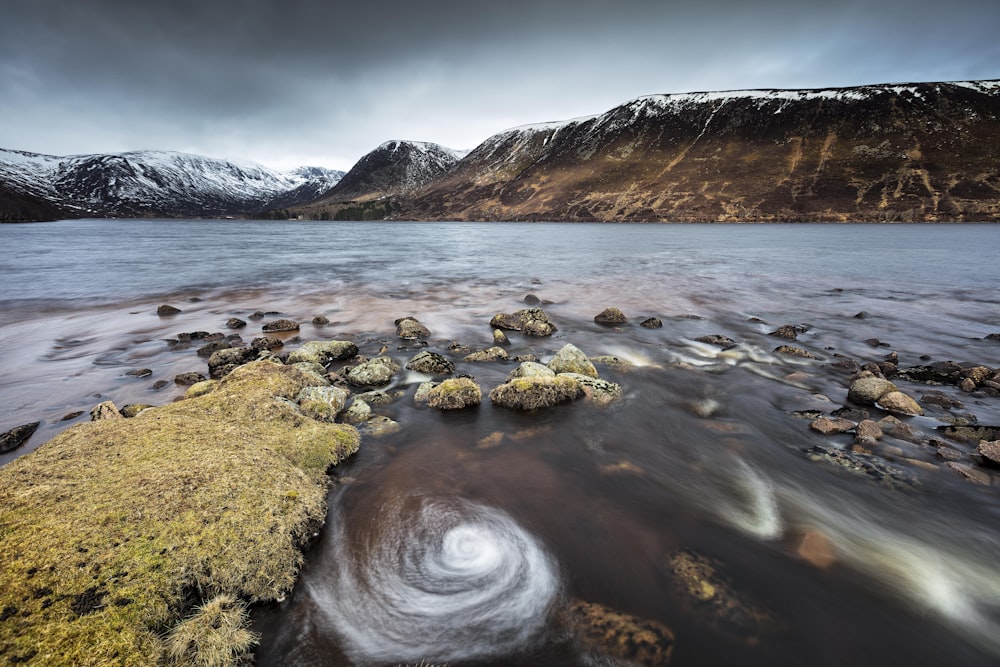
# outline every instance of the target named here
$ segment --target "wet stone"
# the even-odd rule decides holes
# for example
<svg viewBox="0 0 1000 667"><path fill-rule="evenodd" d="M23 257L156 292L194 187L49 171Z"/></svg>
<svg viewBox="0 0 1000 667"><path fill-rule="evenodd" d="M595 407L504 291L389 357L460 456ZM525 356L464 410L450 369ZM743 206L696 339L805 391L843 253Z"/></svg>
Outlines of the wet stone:
<svg viewBox="0 0 1000 667"><path fill-rule="evenodd" d="M944 465L956 472L965 479L975 484L989 487L992 483L992 478L989 474L970 465L953 461L948 461Z"/></svg>
<svg viewBox="0 0 1000 667"><path fill-rule="evenodd" d="M627 318L621 310L615 307L608 307L594 317L594 322L602 324L618 324L628 322Z"/></svg>
<svg viewBox="0 0 1000 667"><path fill-rule="evenodd" d="M168 304L163 304L158 307L156 313L160 316L170 316L178 314L182 312L181 309L175 307Z"/></svg>
<svg viewBox="0 0 1000 667"><path fill-rule="evenodd" d="M774 348L774 353L803 358L808 359L817 359L817 357L810 352L798 347L789 345L782 345Z"/></svg>
<svg viewBox="0 0 1000 667"><path fill-rule="evenodd" d="M411 317L406 317L395 320L396 332L397 337L403 340L415 340L429 337L431 334L430 330L415 318Z"/></svg>
<svg viewBox="0 0 1000 667"><path fill-rule="evenodd" d="M247 322L237 317L233 317L228 319L226 323L226 327L230 329L239 329L243 328L247 326Z"/></svg>
<svg viewBox="0 0 1000 667"><path fill-rule="evenodd" d="M650 329L658 329L663 327L662 320L656 317L649 317L641 322L639 326Z"/></svg>
<svg viewBox="0 0 1000 667"><path fill-rule="evenodd" d="M252 339L250 347L255 350L273 350L282 348L284 346L284 342L279 338L272 336L262 336Z"/></svg>
<svg viewBox="0 0 1000 667"><path fill-rule="evenodd" d="M431 351L424 350L420 352L407 362L404 368L411 370L432 375L450 375L454 373L455 369L454 365L451 361L439 354Z"/></svg>
<svg viewBox="0 0 1000 667"><path fill-rule="evenodd" d="M805 450L811 460L827 462L855 474L866 477L884 486L891 488L919 488L919 482L911 473L892 465L877 457L862 453L858 453L826 446L816 446Z"/></svg>
<svg viewBox="0 0 1000 667"><path fill-rule="evenodd" d="M819 417L810 423L809 426L812 430L816 431L824 435L828 435L844 433L855 428L855 424L849 420L840 418Z"/></svg>
<svg viewBox="0 0 1000 667"><path fill-rule="evenodd" d="M696 341L720 347L724 349L728 349L736 346L738 342L727 336L719 334L713 334L711 335L706 335L695 338Z"/></svg>
<svg viewBox="0 0 1000 667"><path fill-rule="evenodd" d="M312 318L311 323L315 326L323 326L329 324L329 319L324 316L320 315Z"/></svg>
<svg viewBox="0 0 1000 667"><path fill-rule="evenodd" d="M0 454L5 454L22 446L40 426L40 422L34 422L18 426L0 435Z"/></svg>
<svg viewBox="0 0 1000 667"><path fill-rule="evenodd" d="M126 376L135 377L147 377L153 374L153 370L146 368L142 368L138 369L134 369L130 370L125 373Z"/></svg>
<svg viewBox="0 0 1000 667"><path fill-rule="evenodd" d="M298 323L288 319L278 319L267 323L262 326L262 331L271 333L280 332L298 331L300 327Z"/></svg>
<svg viewBox="0 0 1000 667"><path fill-rule="evenodd" d="M977 449L978 453L990 464L995 466L1000 465L1000 440L988 441L984 440L979 443Z"/></svg>
<svg viewBox="0 0 1000 667"><path fill-rule="evenodd" d="M175 384L182 386L189 386L208 379L200 373L192 372L184 373L178 374L174 379Z"/></svg>

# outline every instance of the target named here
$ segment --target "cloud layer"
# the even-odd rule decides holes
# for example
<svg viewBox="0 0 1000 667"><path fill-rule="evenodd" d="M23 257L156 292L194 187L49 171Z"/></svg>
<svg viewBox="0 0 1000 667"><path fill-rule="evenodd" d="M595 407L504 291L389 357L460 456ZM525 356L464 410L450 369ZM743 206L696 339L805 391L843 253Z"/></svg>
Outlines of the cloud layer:
<svg viewBox="0 0 1000 667"><path fill-rule="evenodd" d="M836 3L779 0L623 1L508 0L503 3L380 1L361 3L300 0L162 0L156 3L106 0L7 0L0 35L0 147L58 154L160 148L251 159L282 168L306 163L345 168L383 140L402 138L433 141L455 148L471 148L491 134L514 125L594 114L643 94L762 87L829 87L881 82L1000 78L1000 43L992 32L1000 22L1000 6L992 0L955 0L946 6L921 0L852 0Z"/></svg>

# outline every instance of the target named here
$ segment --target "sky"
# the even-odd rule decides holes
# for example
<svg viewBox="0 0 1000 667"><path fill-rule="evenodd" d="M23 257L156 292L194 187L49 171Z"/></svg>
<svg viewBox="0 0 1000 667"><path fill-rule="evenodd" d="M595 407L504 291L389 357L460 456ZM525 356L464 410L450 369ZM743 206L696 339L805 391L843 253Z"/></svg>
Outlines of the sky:
<svg viewBox="0 0 1000 667"><path fill-rule="evenodd" d="M1000 78L1000 3L995 0L533 0L459 1L371 0L0 0L0 147L56 155L159 149L254 161L279 169L313 165L347 170L364 154L387 140L404 139L435 142L455 149L470 149L499 131L520 125L598 114L642 95L756 88L824 88L867 84Z"/></svg>

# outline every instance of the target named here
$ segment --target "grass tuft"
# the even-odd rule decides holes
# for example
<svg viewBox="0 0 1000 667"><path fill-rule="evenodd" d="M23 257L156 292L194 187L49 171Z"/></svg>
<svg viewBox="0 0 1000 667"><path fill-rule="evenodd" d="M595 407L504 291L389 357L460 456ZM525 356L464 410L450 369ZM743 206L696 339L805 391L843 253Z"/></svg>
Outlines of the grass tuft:
<svg viewBox="0 0 1000 667"><path fill-rule="evenodd" d="M243 658L247 657L259 641L259 636L247 629L249 614L246 604L227 594L222 594L198 607L194 614L174 627L170 632L167 641L169 659L175 665L197 665L201 667L227 667L238 664Z"/></svg>

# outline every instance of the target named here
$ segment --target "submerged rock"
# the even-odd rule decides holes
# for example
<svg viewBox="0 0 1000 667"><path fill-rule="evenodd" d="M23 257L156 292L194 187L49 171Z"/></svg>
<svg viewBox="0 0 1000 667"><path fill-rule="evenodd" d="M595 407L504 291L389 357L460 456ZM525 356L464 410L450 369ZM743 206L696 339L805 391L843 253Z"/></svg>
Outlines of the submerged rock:
<svg viewBox="0 0 1000 667"><path fill-rule="evenodd" d="M5 454L18 448L24 444L34 433L40 425L40 422L34 422L18 426L0 435L0 454Z"/></svg>
<svg viewBox="0 0 1000 667"><path fill-rule="evenodd" d="M406 317L395 320L396 330L397 337L403 340L415 340L431 336L430 330L419 322L416 318L410 317Z"/></svg>
<svg viewBox="0 0 1000 667"><path fill-rule="evenodd" d="M808 359L818 359L815 355L799 347L788 345L782 345L777 347L773 350L775 354L780 354Z"/></svg>
<svg viewBox="0 0 1000 667"><path fill-rule="evenodd" d="M501 347L495 346L484 350L475 352L464 357L464 361L471 362L488 362L500 360L507 360L509 357L508 353Z"/></svg>
<svg viewBox="0 0 1000 667"><path fill-rule="evenodd" d="M454 364L449 360L440 354L435 352L424 350L415 355L405 366L405 368L411 370L432 375L450 375L454 373L455 369Z"/></svg>
<svg viewBox="0 0 1000 667"><path fill-rule="evenodd" d="M852 473L866 477L884 486L891 488L916 488L920 485L913 475L874 456L825 446L815 446L805 451L811 460L824 461L835 465Z"/></svg>
<svg viewBox="0 0 1000 667"><path fill-rule="evenodd" d="M120 409L121 416L125 418L133 418L145 410L156 406L148 404L127 404Z"/></svg>
<svg viewBox="0 0 1000 667"><path fill-rule="evenodd" d="M375 416L358 426L358 431L365 436L374 437L384 437L401 431L401 425L397 422L385 416Z"/></svg>
<svg viewBox="0 0 1000 667"><path fill-rule="evenodd" d="M650 329L657 329L662 328L663 325L662 320L656 317L649 317L641 322L639 326Z"/></svg>
<svg viewBox="0 0 1000 667"><path fill-rule="evenodd" d="M562 376L554 377L528 377L516 378L493 389L490 393L490 398L493 403L506 407L519 410L532 410L544 407L549 407L578 398L584 393L581 384L572 378Z"/></svg>
<svg viewBox="0 0 1000 667"><path fill-rule="evenodd" d="M649 667L663 667L669 664L675 641L674 633L664 624L615 611L601 605L575 600L564 610L565 624L572 635L577 651L585 656L584 663L598 665L641 665Z"/></svg>
<svg viewBox="0 0 1000 667"><path fill-rule="evenodd" d="M855 428L855 423L849 420L837 417L833 418L822 416L812 421L808 426L813 430L825 435L838 434L846 432Z"/></svg>
<svg viewBox="0 0 1000 667"><path fill-rule="evenodd" d="M427 392L427 402L430 407L442 410L454 410L477 406L482 402L482 392L480 387L473 379L466 377L446 379Z"/></svg>
<svg viewBox="0 0 1000 667"><path fill-rule="evenodd" d="M623 394L622 387L616 383L586 375L575 373L560 373L558 377L568 377L578 382L583 389L586 396L596 403L605 405L621 398Z"/></svg>
<svg viewBox="0 0 1000 667"><path fill-rule="evenodd" d="M594 365L584 353L578 348L571 344L567 344L558 351L547 365L552 370L557 374L564 373L575 373L588 376L595 378L600 377Z"/></svg>
<svg viewBox="0 0 1000 667"><path fill-rule="evenodd" d="M988 441L984 440L979 443L976 451L982 456L987 463L996 466L1000 465L1000 440Z"/></svg>
<svg viewBox="0 0 1000 667"><path fill-rule="evenodd" d="M786 325L779 326L776 330L769 333L772 336L793 340L797 339L797 335L800 333L804 333L809 328L798 325L784 324Z"/></svg>
<svg viewBox="0 0 1000 667"><path fill-rule="evenodd" d="M727 336L719 334L712 334L695 338L696 341L708 344L715 345L724 349L728 349L736 346L738 342Z"/></svg>

